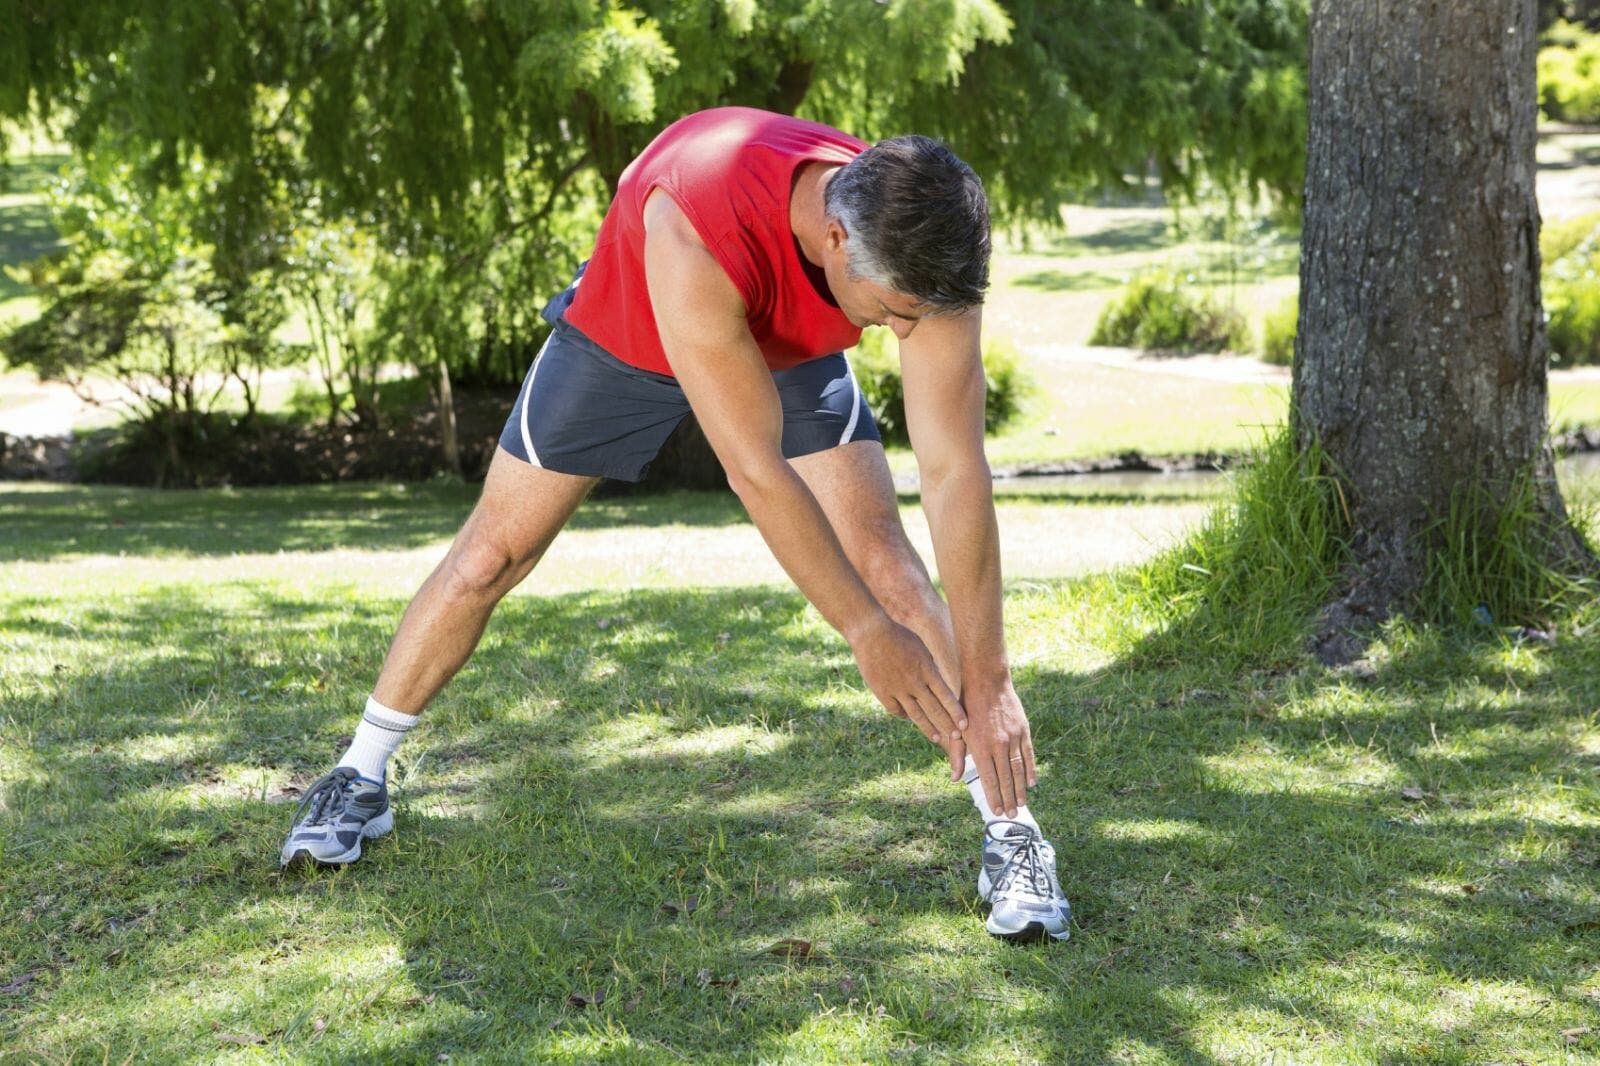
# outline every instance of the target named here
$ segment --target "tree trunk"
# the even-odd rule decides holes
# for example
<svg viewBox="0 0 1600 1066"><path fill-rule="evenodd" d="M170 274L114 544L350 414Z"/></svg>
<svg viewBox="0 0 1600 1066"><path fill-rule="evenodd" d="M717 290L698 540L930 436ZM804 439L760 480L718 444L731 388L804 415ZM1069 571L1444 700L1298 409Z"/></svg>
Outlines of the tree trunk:
<svg viewBox="0 0 1600 1066"><path fill-rule="evenodd" d="M1539 286L1538 209L1535 197L1535 0L1315 0L1312 8L1309 135L1301 271L1300 322L1293 382L1296 427L1303 441L1317 440L1341 475L1353 525L1353 563L1339 600L1325 613L1317 650L1326 662L1353 659L1361 645L1350 633L1413 606L1424 577L1428 547L1424 533L1458 493L1476 489L1497 500L1517 475L1533 472L1550 517L1565 519L1547 439L1547 353Z"/></svg>
<svg viewBox="0 0 1600 1066"><path fill-rule="evenodd" d="M450 375L447 362L441 356L438 360L439 375L438 388L438 413L440 424L443 454L446 465L458 478L462 476L463 470L458 442L457 428Z"/></svg>

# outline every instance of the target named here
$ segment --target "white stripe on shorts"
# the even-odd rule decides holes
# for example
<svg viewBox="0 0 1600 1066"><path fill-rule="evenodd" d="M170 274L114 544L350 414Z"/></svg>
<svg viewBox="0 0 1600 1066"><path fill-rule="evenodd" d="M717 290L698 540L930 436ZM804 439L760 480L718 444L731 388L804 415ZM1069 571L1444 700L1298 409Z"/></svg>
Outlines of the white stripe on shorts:
<svg viewBox="0 0 1600 1066"><path fill-rule="evenodd" d="M853 391L852 410L849 420L838 444L842 445L849 442L858 422L862 400L859 386L854 376L853 369L849 367L847 362L847 371L849 375Z"/></svg>
<svg viewBox="0 0 1600 1066"><path fill-rule="evenodd" d="M541 467L532 441L528 418L532 387L542 358L554 335L553 330L537 354L520 399L521 408L520 429L528 461L532 466Z"/></svg>

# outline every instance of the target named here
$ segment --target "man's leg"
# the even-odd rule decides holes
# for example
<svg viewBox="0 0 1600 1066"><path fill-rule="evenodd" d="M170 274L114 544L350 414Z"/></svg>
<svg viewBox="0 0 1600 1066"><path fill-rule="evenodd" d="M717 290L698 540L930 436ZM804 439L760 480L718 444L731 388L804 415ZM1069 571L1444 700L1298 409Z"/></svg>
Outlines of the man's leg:
<svg viewBox="0 0 1600 1066"><path fill-rule="evenodd" d="M535 467L497 448L479 501L458 533L448 553L419 590L404 613L372 693L379 703L408 715L418 715L470 657L498 601L528 575L598 479L565 474Z"/></svg>
<svg viewBox="0 0 1600 1066"><path fill-rule="evenodd" d="M930 581L927 569L907 538L899 513L891 476L880 443L864 439L790 460L817 498L851 561L894 620L918 633L935 658L953 690L960 692L959 664L949 609ZM1025 941L1047 936L1066 939L1071 911L1056 876L1054 853L1027 807L1020 807L1016 820L990 810L970 756L963 779L985 824L980 896L992 905L986 928L997 937Z"/></svg>
<svg viewBox="0 0 1600 1066"><path fill-rule="evenodd" d="M308 788L280 856L282 866L304 862L341 865L360 858L362 841L388 832L393 823L385 780L387 760L423 709L470 657L497 602L529 573L598 479L543 470L498 448L491 464L480 499L444 557L406 609L354 738L334 770Z"/></svg>
<svg viewBox="0 0 1600 1066"><path fill-rule="evenodd" d="M791 464L818 501L850 560L873 594L896 622L912 630L923 640L952 690L960 693L959 663L948 606L933 586L925 565L909 540L900 517L892 479L881 444L874 440L861 440L791 459Z"/></svg>

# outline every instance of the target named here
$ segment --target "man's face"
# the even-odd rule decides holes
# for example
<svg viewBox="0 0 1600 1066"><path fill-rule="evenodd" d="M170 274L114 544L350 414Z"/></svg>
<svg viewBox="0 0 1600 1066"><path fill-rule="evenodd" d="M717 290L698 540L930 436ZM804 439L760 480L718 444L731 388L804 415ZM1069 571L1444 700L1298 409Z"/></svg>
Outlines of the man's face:
<svg viewBox="0 0 1600 1066"><path fill-rule="evenodd" d="M842 312L856 326L882 325L888 327L901 339L908 337L919 322L932 309L914 298L872 281L852 275L848 269L844 248L845 234L836 222L830 222L824 257L824 271L830 289Z"/></svg>

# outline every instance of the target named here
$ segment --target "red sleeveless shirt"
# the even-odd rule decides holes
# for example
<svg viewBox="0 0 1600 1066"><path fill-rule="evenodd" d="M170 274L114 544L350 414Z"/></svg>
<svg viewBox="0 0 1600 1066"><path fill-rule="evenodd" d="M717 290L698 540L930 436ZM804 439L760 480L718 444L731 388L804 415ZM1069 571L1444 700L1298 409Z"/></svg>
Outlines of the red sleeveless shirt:
<svg viewBox="0 0 1600 1066"><path fill-rule="evenodd" d="M666 128L624 172L598 236L596 247L564 318L613 355L634 367L670 375L649 299L644 266L643 206L656 188L672 197L743 298L751 331L770 369L778 370L853 346L862 332L820 294L808 276L790 226L790 192L795 170L809 161L846 164L868 146L863 141L821 124L748 108L727 107L694 113Z"/></svg>

